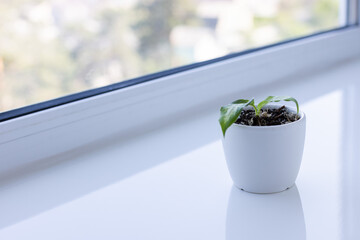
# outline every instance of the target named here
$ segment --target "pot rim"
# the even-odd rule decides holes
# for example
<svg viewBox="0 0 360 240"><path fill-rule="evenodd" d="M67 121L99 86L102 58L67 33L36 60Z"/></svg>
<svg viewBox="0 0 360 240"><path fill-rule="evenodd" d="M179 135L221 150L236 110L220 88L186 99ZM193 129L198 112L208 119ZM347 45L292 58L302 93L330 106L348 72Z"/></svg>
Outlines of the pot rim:
<svg viewBox="0 0 360 240"><path fill-rule="evenodd" d="M297 120L293 122L280 125L262 126L252 126L239 124L235 123L231 125L242 128L262 129L271 128L277 128L286 127L291 125L298 124L306 119L305 114L303 111L299 110L300 119ZM281 107L281 105L269 104L270 105L266 105L262 108L270 108ZM286 107L286 108L295 113L297 112L295 107L284 106ZM247 107L243 109L248 109L253 107Z"/></svg>

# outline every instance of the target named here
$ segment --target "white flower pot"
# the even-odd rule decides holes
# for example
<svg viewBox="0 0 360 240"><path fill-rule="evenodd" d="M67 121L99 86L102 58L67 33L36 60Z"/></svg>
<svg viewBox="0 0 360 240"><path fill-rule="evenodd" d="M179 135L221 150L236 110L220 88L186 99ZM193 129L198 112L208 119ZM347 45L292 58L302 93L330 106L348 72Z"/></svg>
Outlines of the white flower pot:
<svg viewBox="0 0 360 240"><path fill-rule="evenodd" d="M255 193L271 193L280 192L289 188L294 184L300 168L304 145L306 125L306 118L304 112L299 112L300 119L294 122L282 125L270 126L249 126L236 124L232 124L227 130L225 138L223 138L223 144L227 165L234 184L239 188L245 191ZM296 113L296 108L286 107L291 111ZM270 105L263 108L274 108L280 106Z"/></svg>

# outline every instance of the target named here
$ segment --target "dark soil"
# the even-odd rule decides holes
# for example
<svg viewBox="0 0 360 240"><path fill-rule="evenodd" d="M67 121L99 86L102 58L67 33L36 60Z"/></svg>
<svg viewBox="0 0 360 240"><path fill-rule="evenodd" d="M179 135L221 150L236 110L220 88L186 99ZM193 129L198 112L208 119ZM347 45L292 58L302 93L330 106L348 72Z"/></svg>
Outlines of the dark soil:
<svg viewBox="0 0 360 240"><path fill-rule="evenodd" d="M267 109L261 109L259 116L255 116L255 112L254 109L243 110L235 123L243 125L256 126L265 126L280 125L290 123L300 119L300 116L295 113L290 112L285 106L281 106L281 107L275 109L271 108Z"/></svg>

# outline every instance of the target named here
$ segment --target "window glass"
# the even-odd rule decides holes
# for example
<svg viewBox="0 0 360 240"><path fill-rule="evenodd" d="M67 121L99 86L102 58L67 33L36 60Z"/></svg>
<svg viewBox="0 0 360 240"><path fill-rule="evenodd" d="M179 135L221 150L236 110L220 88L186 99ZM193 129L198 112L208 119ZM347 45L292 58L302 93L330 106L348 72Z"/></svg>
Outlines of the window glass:
<svg viewBox="0 0 360 240"><path fill-rule="evenodd" d="M336 0L119 0L13 0L0 2L0 112L5 111L81 91L106 85L147 74L218 57L231 53L244 50L343 26L344 4Z"/></svg>

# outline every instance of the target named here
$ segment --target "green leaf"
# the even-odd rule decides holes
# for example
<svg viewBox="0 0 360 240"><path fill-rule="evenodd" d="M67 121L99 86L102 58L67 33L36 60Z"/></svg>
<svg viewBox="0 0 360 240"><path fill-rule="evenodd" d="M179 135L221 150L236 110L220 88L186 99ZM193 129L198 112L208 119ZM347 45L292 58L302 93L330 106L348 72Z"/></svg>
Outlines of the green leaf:
<svg viewBox="0 0 360 240"><path fill-rule="evenodd" d="M299 112L299 106L297 100L295 98L286 96L269 96L263 101L259 103L257 107L258 111L257 116L262 108L262 107L271 102L289 101L295 102L297 110L297 115Z"/></svg>
<svg viewBox="0 0 360 240"><path fill-rule="evenodd" d="M251 101L243 99L240 99L235 101L231 104L221 107L220 111L220 115L219 122L221 126L223 134L224 138L225 136L226 130L236 121L240 114L243 108L251 104L255 104L253 98Z"/></svg>
<svg viewBox="0 0 360 240"><path fill-rule="evenodd" d="M246 99L239 99L231 103L234 104L241 104L246 103L250 100Z"/></svg>
<svg viewBox="0 0 360 240"><path fill-rule="evenodd" d="M254 101L251 101L253 102L248 104L253 107L255 111L255 115L259 115L260 109L256 108L258 107L256 106Z"/></svg>

